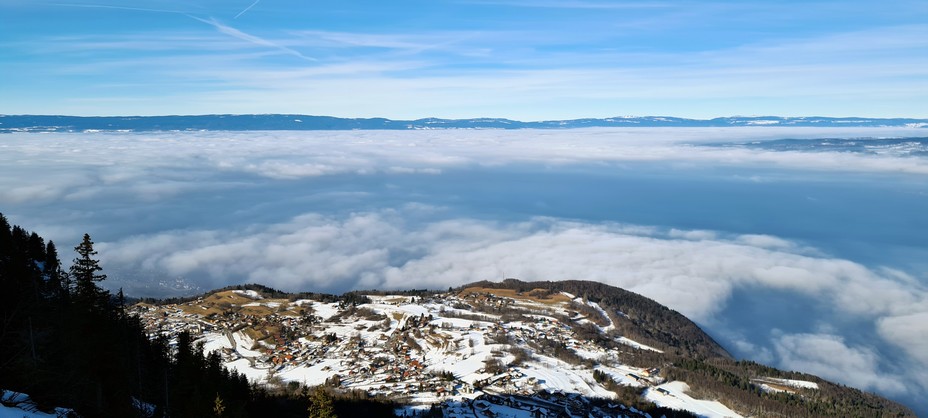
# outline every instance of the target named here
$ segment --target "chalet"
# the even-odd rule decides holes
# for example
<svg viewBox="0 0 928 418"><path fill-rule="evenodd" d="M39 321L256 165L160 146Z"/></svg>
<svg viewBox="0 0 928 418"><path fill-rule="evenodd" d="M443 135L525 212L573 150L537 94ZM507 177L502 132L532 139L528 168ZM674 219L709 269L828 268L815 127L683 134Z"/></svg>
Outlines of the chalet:
<svg viewBox="0 0 928 418"><path fill-rule="evenodd" d="M464 382L459 385L455 388L457 389L459 393L467 394L471 394L474 393L474 386L468 383Z"/></svg>

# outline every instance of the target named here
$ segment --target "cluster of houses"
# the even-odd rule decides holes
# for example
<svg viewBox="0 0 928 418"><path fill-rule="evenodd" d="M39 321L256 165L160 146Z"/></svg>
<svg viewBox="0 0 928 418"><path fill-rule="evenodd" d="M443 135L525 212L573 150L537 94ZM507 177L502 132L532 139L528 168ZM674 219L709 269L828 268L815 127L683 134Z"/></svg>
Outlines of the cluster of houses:
<svg viewBox="0 0 928 418"><path fill-rule="evenodd" d="M137 315L149 336L153 338L160 336L173 337L186 330L193 335L198 335L218 329L216 324L204 320L202 316L192 313L188 313L177 307L165 307L143 304L138 304L129 308L129 313Z"/></svg>
<svg viewBox="0 0 928 418"><path fill-rule="evenodd" d="M474 355L486 356L488 346L526 346L530 342L544 340L555 341L567 347L594 352L598 349L593 342L576 340L564 315L545 315L541 309L524 311L514 320L504 321L502 315L489 312L477 314L462 307L477 304L508 310L520 308L511 299L490 294L471 293L464 295L441 295L413 309L409 299L381 299L350 316L350 307L311 301L283 302L263 301L217 308L200 300L181 305L137 305L133 307L151 336L174 336L186 330L194 336L222 340L220 352L226 364L246 359L250 368L267 372L266 382L272 382L275 375L285 375L292 380L295 373L313 373L326 376L326 384L345 388L366 390L369 394L431 402L442 402L443 407L468 409L478 416L488 416L482 405L504 405L530 412L531 416L546 417L570 416L581 409L591 411L588 405L573 405L568 395L551 395L553 400L545 400L533 395L546 388L544 381L524 374L512 365L502 364L502 370L476 369L467 376L457 376L440 368L434 354L463 361ZM655 370L639 370L633 378L644 385ZM482 336L483 340L474 345L473 335ZM491 397L504 392L508 397ZM326 312L316 317L317 309Z"/></svg>
<svg viewBox="0 0 928 418"><path fill-rule="evenodd" d="M614 403L604 403L594 404L589 399L576 394L571 394L558 391L553 392L541 391L528 396L508 394L508 395L485 394L472 399L463 399L459 401L443 401L440 406L444 416L467 418L487 418L521 416L526 416L532 418L572 418L651 417L646 413Z"/></svg>

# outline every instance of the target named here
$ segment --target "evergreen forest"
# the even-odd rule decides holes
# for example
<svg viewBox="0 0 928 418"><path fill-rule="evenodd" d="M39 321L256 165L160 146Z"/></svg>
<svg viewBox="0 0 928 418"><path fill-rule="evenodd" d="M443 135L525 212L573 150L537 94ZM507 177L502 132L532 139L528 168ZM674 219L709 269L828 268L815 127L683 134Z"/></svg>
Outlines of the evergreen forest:
<svg viewBox="0 0 928 418"><path fill-rule="evenodd" d="M244 375L223 368L218 352L206 356L188 333L181 333L174 341L163 337L149 338L137 317L126 314L126 299L121 291L114 295L99 285L106 278L88 234L76 245L72 266L64 270L56 244L10 222L0 213L0 288L4 297L0 306L0 389L26 393L44 410L60 407L72 408L81 417L276 417L393 416L393 404L355 393L339 394L326 388L310 388L294 385L273 392L250 384Z"/></svg>

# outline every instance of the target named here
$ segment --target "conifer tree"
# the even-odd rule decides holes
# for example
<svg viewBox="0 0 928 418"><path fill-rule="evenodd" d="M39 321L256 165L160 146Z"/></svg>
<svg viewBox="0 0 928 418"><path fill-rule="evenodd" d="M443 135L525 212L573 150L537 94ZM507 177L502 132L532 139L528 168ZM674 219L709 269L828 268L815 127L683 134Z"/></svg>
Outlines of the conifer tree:
<svg viewBox="0 0 928 418"><path fill-rule="evenodd" d="M97 287L96 282L102 281L106 278L106 274L98 274L102 269L99 264L99 261L92 257L98 254L93 247L93 242L88 234L84 234L83 240L75 249L79 256L75 258L70 269L70 275L74 282L76 296L78 300L93 306L96 305L103 300L106 294L102 290Z"/></svg>
<svg viewBox="0 0 928 418"><path fill-rule="evenodd" d="M33 231L28 238L28 246L27 250L30 257L34 260L40 262L46 262L46 245L43 238Z"/></svg>
<svg viewBox="0 0 928 418"><path fill-rule="evenodd" d="M318 386L310 395L310 404L308 408L309 418L338 418L334 410L334 406L331 397L324 387Z"/></svg>
<svg viewBox="0 0 928 418"><path fill-rule="evenodd" d="M43 267L43 272L46 282L47 294L53 298L61 298L67 290L65 286L65 278L66 272L62 271L56 247L53 241L50 240L46 245L46 261Z"/></svg>
<svg viewBox="0 0 928 418"><path fill-rule="evenodd" d="M226 408L224 405L223 401L218 392L214 401L214 405L213 412L217 418L221 418Z"/></svg>
<svg viewBox="0 0 928 418"><path fill-rule="evenodd" d="M117 313L119 318L124 320L126 317L126 299L122 287L120 287L116 297L116 305Z"/></svg>

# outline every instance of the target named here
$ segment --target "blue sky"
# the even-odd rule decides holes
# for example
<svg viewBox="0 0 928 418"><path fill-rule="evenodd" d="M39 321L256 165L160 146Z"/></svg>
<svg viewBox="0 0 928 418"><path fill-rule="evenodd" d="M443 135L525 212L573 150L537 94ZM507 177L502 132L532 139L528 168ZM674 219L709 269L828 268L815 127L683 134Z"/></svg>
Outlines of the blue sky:
<svg viewBox="0 0 928 418"><path fill-rule="evenodd" d="M138 115L228 113L298 113L356 117L506 117L527 120L633 115L669 115L701 118L735 115L926 117L928 89L928 2L901 0L885 6L869 1L749 2L541 0L379 1L333 1L237 0L185 2L170 0L92 1L76 0L0 1L0 114Z"/></svg>

